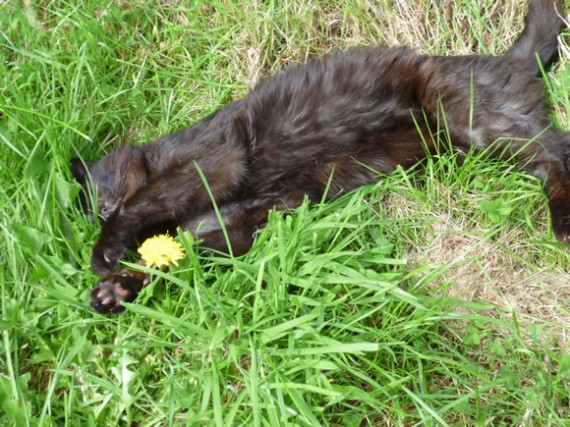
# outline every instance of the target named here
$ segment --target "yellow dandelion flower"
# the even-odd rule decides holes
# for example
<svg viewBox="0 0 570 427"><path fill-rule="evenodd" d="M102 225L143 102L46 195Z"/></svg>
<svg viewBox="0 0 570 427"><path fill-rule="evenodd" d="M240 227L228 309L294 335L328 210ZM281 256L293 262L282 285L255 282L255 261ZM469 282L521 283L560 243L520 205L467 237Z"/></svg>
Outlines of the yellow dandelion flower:
<svg viewBox="0 0 570 427"><path fill-rule="evenodd" d="M159 268L163 266L167 266L170 262L178 266L177 261L181 259L185 256L184 251L181 244L175 241L172 237L166 234L151 237L144 241L137 251L141 256L147 266L155 266Z"/></svg>

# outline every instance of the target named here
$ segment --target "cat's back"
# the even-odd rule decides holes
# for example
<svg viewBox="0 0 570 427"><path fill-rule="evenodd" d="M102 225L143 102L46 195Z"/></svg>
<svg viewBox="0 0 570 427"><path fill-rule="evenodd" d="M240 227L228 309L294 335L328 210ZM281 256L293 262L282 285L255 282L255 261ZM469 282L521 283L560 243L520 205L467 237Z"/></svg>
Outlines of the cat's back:
<svg viewBox="0 0 570 427"><path fill-rule="evenodd" d="M420 59L413 50L404 47L394 48L377 47L364 49L352 49L295 66L258 83L248 96L248 106L251 125L262 144L264 140L273 143L277 140L287 144L332 141L331 137L338 137L346 143L345 137L354 140L354 132L366 132L368 128L380 129L384 126L394 126L400 116L410 117L410 109L415 106L414 80Z"/></svg>
<svg viewBox="0 0 570 427"><path fill-rule="evenodd" d="M414 162L415 155L406 148L410 141L421 148L413 113L421 111L416 94L416 75L422 59L408 48L378 48L354 49L289 68L283 72L260 82L247 97L248 118L252 137L252 181L259 193L288 191L292 188L302 188L306 195L311 187L322 188L334 168L337 180L332 184L340 189L349 189L372 181L374 174L356 164L360 161L381 172L391 171L396 163ZM313 197L318 197L318 192L314 192Z"/></svg>

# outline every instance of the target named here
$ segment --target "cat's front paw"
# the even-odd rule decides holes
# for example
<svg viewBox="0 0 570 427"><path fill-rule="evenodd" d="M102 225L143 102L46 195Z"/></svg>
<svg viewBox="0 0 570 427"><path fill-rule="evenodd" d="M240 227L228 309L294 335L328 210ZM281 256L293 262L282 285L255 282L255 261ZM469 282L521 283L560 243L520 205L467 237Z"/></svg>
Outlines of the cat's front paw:
<svg viewBox="0 0 570 427"><path fill-rule="evenodd" d="M91 293L91 307L100 314L117 314L125 310L121 303L134 301L141 290L148 282L148 276L140 273L130 274L124 270L123 271L113 274L99 281Z"/></svg>
<svg viewBox="0 0 570 427"><path fill-rule="evenodd" d="M125 249L124 245L120 243L114 242L111 244L104 244L99 242L94 246L91 262L92 269L98 276L105 276L115 271L119 264L119 260L123 254Z"/></svg>

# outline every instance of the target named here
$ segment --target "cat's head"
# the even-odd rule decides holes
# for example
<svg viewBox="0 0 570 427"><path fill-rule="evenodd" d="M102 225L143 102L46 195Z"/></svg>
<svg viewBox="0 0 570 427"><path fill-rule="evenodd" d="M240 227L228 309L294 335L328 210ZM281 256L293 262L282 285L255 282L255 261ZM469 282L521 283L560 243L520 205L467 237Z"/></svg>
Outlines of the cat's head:
<svg viewBox="0 0 570 427"><path fill-rule="evenodd" d="M75 178L82 186L83 190L80 196L80 203L83 210L87 215L93 215L97 212L104 221L120 208L122 204L140 188L146 185L148 178L148 172L144 152L140 147L126 145L112 152L95 162L84 162L79 159L71 159L71 171ZM91 201L96 199L97 206L92 206Z"/></svg>

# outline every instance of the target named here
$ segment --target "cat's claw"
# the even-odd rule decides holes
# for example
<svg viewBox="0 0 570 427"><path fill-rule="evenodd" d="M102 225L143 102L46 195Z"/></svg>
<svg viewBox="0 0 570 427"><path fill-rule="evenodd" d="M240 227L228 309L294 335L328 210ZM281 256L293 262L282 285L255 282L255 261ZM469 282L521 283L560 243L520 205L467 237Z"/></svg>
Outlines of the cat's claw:
<svg viewBox="0 0 570 427"><path fill-rule="evenodd" d="M123 271L111 275L99 281L91 293L91 307L100 314L117 314L125 310L121 303L134 301L141 290L148 282L148 276L138 273L131 275Z"/></svg>
<svg viewBox="0 0 570 427"><path fill-rule="evenodd" d="M113 261L101 254L101 255L94 251L91 261L91 266L94 273L98 275L103 277L115 271L118 265L118 261Z"/></svg>
<svg viewBox="0 0 570 427"><path fill-rule="evenodd" d="M115 242L105 245L99 242L94 246L91 262L92 270L98 275L103 277L115 271L119 264L119 260L124 252L124 245Z"/></svg>

